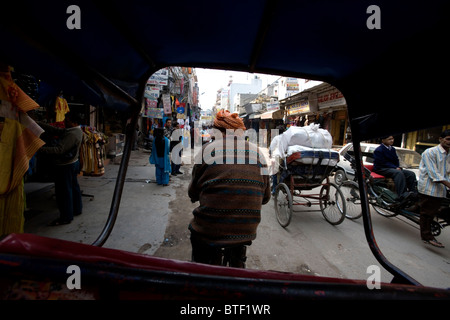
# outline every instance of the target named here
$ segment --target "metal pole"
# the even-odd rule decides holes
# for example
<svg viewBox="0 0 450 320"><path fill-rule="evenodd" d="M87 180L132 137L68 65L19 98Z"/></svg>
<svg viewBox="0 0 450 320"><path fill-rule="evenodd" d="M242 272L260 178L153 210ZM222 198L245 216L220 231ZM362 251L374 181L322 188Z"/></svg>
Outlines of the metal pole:
<svg viewBox="0 0 450 320"><path fill-rule="evenodd" d="M359 139L353 139L354 154L356 162L357 176L359 186L363 221L366 238L370 248L375 257L382 266L394 276L392 283L396 283L417 285L421 285L421 284L388 261L381 251L378 246L373 232L373 228L371 219L368 199L367 194L367 186L365 181Z"/></svg>
<svg viewBox="0 0 450 320"><path fill-rule="evenodd" d="M130 125L127 129L126 134L126 138L123 155L120 164L117 178L110 209L109 215L106 223L101 233L92 245L96 246L103 246L106 241L111 233L118 215L118 212L128 166L130 156L135 137L134 131L136 127L139 116L140 108L141 107L133 106L133 113L131 119Z"/></svg>

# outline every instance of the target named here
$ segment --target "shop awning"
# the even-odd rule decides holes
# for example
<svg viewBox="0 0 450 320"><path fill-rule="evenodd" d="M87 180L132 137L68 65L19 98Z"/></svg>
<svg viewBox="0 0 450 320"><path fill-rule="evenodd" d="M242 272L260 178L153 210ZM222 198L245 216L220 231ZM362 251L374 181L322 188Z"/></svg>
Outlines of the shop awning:
<svg viewBox="0 0 450 320"><path fill-rule="evenodd" d="M268 111L262 114L261 115L261 119L282 119L283 117L283 110L270 110L272 111Z"/></svg>
<svg viewBox="0 0 450 320"><path fill-rule="evenodd" d="M249 115L249 119L257 119L261 118L261 114L257 113L259 114L254 113Z"/></svg>

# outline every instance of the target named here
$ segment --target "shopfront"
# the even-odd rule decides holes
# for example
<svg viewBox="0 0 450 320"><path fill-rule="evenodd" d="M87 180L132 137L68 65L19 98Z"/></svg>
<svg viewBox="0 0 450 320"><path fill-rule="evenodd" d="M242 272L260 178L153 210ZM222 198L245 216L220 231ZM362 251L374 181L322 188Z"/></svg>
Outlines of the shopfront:
<svg viewBox="0 0 450 320"><path fill-rule="evenodd" d="M287 114L286 123L287 128L293 125L296 126L303 126L309 123L308 115L311 114L309 101L306 96L305 98L293 103L286 106L286 116Z"/></svg>
<svg viewBox="0 0 450 320"><path fill-rule="evenodd" d="M333 87L327 90L317 93L317 97L318 113L316 117L316 122L320 123L322 128L327 129L333 137L333 145L344 145L347 141L346 137L348 126L348 117L346 100L341 92Z"/></svg>
<svg viewBox="0 0 450 320"><path fill-rule="evenodd" d="M3 146L0 153L0 162L3 170L0 176L0 236L4 234L23 232L26 203L27 196L31 193L50 190L54 185L56 158L63 155L59 153L47 154L38 152L44 146L56 146L60 145L59 137L54 133L50 133L51 126L64 128L68 112L75 116L76 121L80 126L83 134L83 138L79 151L80 169L83 175L89 175L98 176L104 174L105 145L106 141L105 136L96 129L99 120L97 111L97 107L84 103L82 99L68 92L63 92L59 89L49 85L23 70L17 71L12 67L0 62L0 130ZM55 150L65 150L61 147Z"/></svg>
<svg viewBox="0 0 450 320"><path fill-rule="evenodd" d="M23 94L29 97L36 107L27 113L37 124L42 123L49 124L56 127L65 128L65 118L67 113L75 114L79 120L79 124L83 133L83 138L79 153L80 157L80 168L83 175L93 175L98 176L104 174L104 162L106 155L105 147L108 140L102 130L107 127L104 114L101 107L91 105L84 102L82 98L70 92L65 92L42 81L33 75L28 74L23 70L19 71L10 66L8 74ZM27 182L46 182L52 180L53 168L53 161L36 152L30 160L28 170L24 180ZM57 138L50 136L47 132L44 132L38 137L48 145L57 144Z"/></svg>
<svg viewBox="0 0 450 320"><path fill-rule="evenodd" d="M450 129L450 124L445 126L441 126L430 128L425 130L421 130L407 133L404 138L404 142L403 146L409 149L414 150L420 154L428 148L436 146L439 142L439 137L442 132L447 129Z"/></svg>
<svg viewBox="0 0 450 320"><path fill-rule="evenodd" d="M329 131L333 138L333 146L340 146L345 144L351 135L349 131L348 117L346 101L343 95L339 90L327 83L323 83L281 101L285 105L286 113L286 127L293 125L298 126L304 126L313 123L319 123L320 127Z"/></svg>
<svg viewBox="0 0 450 320"><path fill-rule="evenodd" d="M272 129L276 129L280 125L284 124L283 120L284 116L284 110L280 109L280 105L278 101L277 102L267 103L266 105L267 111L261 114L261 121L263 122L264 126L267 131L267 135L264 142L266 142L268 146L272 140Z"/></svg>

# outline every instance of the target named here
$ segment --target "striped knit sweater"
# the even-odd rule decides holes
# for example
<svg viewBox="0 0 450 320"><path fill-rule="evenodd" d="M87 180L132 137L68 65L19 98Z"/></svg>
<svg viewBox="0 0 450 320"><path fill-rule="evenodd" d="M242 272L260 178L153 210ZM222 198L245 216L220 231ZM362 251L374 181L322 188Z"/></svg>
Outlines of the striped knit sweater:
<svg viewBox="0 0 450 320"><path fill-rule="evenodd" d="M242 142L237 143L234 140L234 148L227 148L226 139L211 142L203 147L203 163L194 166L188 192L189 196L193 202L199 201L201 205L192 211L194 216L189 226L192 233L207 243L213 245L239 244L255 240L257 227L261 219L261 207L270 200L270 184L268 175L262 175L261 168L266 167L265 161L261 162L259 156L264 157L255 146L245 140L245 148ZM211 164L205 163L205 151L211 156L211 151L216 160Z"/></svg>

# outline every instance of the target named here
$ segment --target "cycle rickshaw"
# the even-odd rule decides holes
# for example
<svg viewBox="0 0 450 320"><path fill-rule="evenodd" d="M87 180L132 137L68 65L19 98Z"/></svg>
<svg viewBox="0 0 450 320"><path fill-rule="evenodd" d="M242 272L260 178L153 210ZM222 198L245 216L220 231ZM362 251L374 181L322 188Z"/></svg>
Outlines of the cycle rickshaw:
<svg viewBox="0 0 450 320"><path fill-rule="evenodd" d="M372 171L374 165L364 165L364 176L367 186L367 197L369 203L377 213L387 218L394 217L399 215L404 217L416 224L420 226L420 216L419 212L412 212L409 208L415 203L416 199L407 199L404 201L399 201L398 197L394 190L389 186L389 179ZM352 180L345 180L339 187L344 196L346 204L346 217L353 220L362 217L360 192L356 177ZM449 215L443 213L449 210L450 202L448 195L435 218L431 223L431 229L434 236L440 236L441 230L450 225L450 222L447 217ZM354 152L348 152L344 154L344 158L348 160L353 168L356 168L356 162L354 156ZM371 154L362 152L362 156L371 156Z"/></svg>
<svg viewBox="0 0 450 320"><path fill-rule="evenodd" d="M329 177L339 159L338 153L329 149L307 149L293 153L283 161L285 165L281 165L277 181L281 182L275 187L274 199L276 216L278 221L282 227L287 227L290 223L292 217L294 205L309 207L313 205L319 205L321 211L325 219L332 225L338 225L344 221L346 213L346 206L345 199L340 189L335 184L330 182ZM318 193L304 193L304 191L317 190L319 188Z"/></svg>

